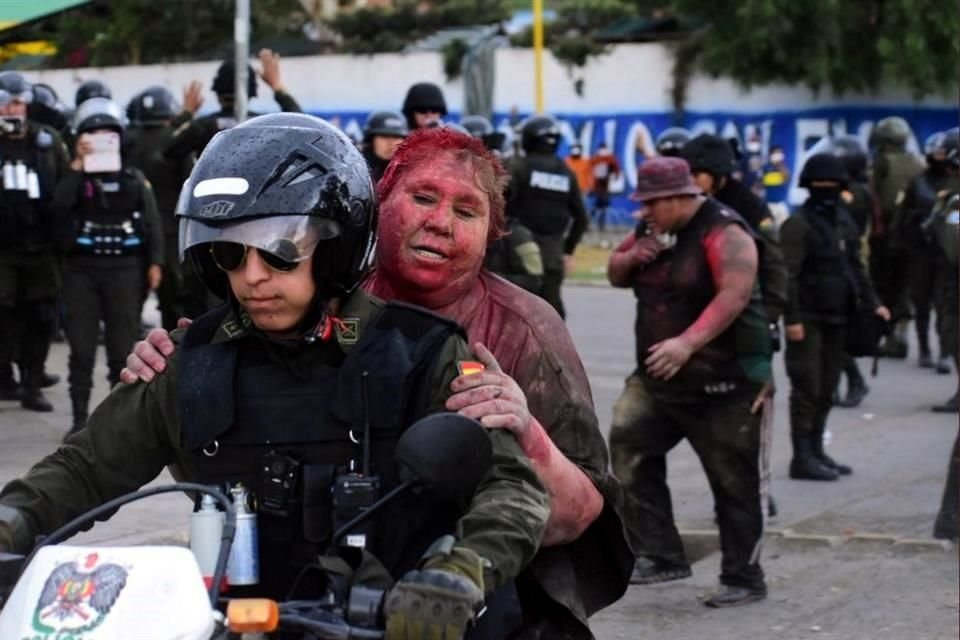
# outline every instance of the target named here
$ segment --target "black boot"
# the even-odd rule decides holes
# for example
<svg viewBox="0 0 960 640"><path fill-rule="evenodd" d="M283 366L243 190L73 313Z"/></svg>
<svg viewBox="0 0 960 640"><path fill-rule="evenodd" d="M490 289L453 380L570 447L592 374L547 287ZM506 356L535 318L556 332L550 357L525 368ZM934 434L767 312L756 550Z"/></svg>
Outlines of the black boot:
<svg viewBox="0 0 960 640"><path fill-rule="evenodd" d="M952 370L950 363L950 356L941 356L938 360L936 364L936 372L943 375L950 374Z"/></svg>
<svg viewBox="0 0 960 640"><path fill-rule="evenodd" d="M21 398L21 406L26 409L39 412L53 412L53 405L46 399L41 390L42 374L42 368L38 368L28 369L21 368L21 381L23 388L23 394Z"/></svg>
<svg viewBox="0 0 960 640"><path fill-rule="evenodd" d="M954 540L960 537L960 508L958 491L960 491L960 468L960 452L958 448L960 444L960 438L955 442L948 469L948 474L942 498L942 503L934 524L933 537L939 539Z"/></svg>
<svg viewBox="0 0 960 640"><path fill-rule="evenodd" d="M74 434L85 428L88 415L88 411L90 392L89 390L79 390L71 389L70 393L73 413L73 423L71 427L64 437L64 441Z"/></svg>
<svg viewBox="0 0 960 640"><path fill-rule="evenodd" d="M858 368L855 366L847 371L848 379L847 393L845 398L834 402L834 405L843 408L853 408L859 406L870 390Z"/></svg>
<svg viewBox="0 0 960 640"><path fill-rule="evenodd" d="M837 472L832 468L826 466L814 455L811 446L809 433L790 433L793 444L793 458L790 463L789 474L791 479L826 481L836 481L839 477Z"/></svg>
<svg viewBox="0 0 960 640"><path fill-rule="evenodd" d="M896 324L893 332L885 339L881 354L886 357L897 359L904 359L908 357L907 327L907 321L899 320Z"/></svg>
<svg viewBox="0 0 960 640"><path fill-rule="evenodd" d="M56 385L60 382L61 378L58 374L51 374L43 370L41 377L41 388L45 388L44 389L52 387Z"/></svg>
<svg viewBox="0 0 960 640"><path fill-rule="evenodd" d="M852 475L852 467L839 463L833 460L830 456L825 453L823 446L823 437L824 427L814 429L811 435L811 450L813 454L821 463L825 467L832 470L839 476L848 475Z"/></svg>

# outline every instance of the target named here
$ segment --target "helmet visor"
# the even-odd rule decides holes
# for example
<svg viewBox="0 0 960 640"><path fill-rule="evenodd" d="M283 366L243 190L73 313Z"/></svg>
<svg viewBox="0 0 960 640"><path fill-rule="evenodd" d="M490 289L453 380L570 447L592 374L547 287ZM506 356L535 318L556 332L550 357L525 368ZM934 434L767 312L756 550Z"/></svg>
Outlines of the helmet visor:
<svg viewBox="0 0 960 640"><path fill-rule="evenodd" d="M197 245L216 242L235 243L255 248L273 255L285 263L299 263L309 258L320 241L337 237L341 232L341 226L335 221L314 216L286 215L241 220L231 224L211 225L193 218L181 218L179 230L179 253L182 261L187 250Z"/></svg>

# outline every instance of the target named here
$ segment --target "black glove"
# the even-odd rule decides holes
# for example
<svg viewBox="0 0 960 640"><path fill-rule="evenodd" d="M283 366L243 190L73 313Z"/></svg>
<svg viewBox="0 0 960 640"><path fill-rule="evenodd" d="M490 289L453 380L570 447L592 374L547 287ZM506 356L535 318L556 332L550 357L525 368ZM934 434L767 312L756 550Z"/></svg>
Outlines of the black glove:
<svg viewBox="0 0 960 640"><path fill-rule="evenodd" d="M453 537L445 536L432 546L417 570L409 571L391 590L387 596L385 608L387 622L385 640L460 640L473 623L484 602L483 575L483 560L474 552L465 548L453 546Z"/></svg>

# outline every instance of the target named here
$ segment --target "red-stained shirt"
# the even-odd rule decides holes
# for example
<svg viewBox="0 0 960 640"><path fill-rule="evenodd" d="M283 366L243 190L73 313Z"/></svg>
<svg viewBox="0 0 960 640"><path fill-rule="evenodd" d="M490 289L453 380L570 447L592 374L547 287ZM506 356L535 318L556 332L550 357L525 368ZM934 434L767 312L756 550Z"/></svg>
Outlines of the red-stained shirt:
<svg viewBox="0 0 960 640"><path fill-rule="evenodd" d="M605 498L605 508L600 517L573 544L545 549L534 559L531 568L545 591L585 625L587 620L579 613L585 610L588 615L619 598L625 588L633 563L633 557L624 539L617 511L621 502L620 485L608 471L608 451L599 427L586 374L566 325L554 309L540 298L483 269L473 288L444 314L464 326L470 343L481 342L493 353L504 372L513 377L525 393L530 411L542 425L558 448L590 477ZM374 271L362 285L370 293L387 301L396 297L388 283ZM554 620L547 631L556 633L574 621ZM560 556L574 553L579 557L575 564Z"/></svg>

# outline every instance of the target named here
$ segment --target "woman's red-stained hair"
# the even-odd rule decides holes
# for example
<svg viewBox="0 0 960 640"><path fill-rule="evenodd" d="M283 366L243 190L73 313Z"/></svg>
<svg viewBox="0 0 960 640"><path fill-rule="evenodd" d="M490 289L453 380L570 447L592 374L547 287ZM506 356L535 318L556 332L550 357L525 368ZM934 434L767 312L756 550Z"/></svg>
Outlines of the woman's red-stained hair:
<svg viewBox="0 0 960 640"><path fill-rule="evenodd" d="M397 149L384 174L376 186L378 199L382 207L406 171L415 166L447 152L453 153L457 159L472 164L477 185L488 197L490 208L490 222L488 234L488 244L504 236L505 224L505 191L508 180L508 175L499 159L485 147L481 140L447 127L441 127L414 130Z"/></svg>

